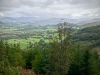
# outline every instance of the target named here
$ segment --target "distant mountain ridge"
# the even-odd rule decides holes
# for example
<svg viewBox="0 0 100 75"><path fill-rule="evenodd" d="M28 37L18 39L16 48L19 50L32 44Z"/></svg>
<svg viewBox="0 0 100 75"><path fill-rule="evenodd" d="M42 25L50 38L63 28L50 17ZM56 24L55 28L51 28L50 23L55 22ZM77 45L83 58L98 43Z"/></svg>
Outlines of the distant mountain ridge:
<svg viewBox="0 0 100 75"><path fill-rule="evenodd" d="M79 25L84 25L88 23L92 23L95 22L100 21L100 18L87 19L87 20L83 18L79 19L75 19L63 18L50 18L48 19L35 17L19 17L15 18L11 17L2 17L4 18L0 18L0 21L4 22L2 21L13 22L34 22L34 24L41 24L39 25L43 24L41 25L47 25L45 24L49 25L53 24L51 25L56 24L57 24L61 22L63 20L69 22L67 23L71 23Z"/></svg>
<svg viewBox="0 0 100 75"><path fill-rule="evenodd" d="M0 24L4 24L1 20L0 23Z"/></svg>
<svg viewBox="0 0 100 75"><path fill-rule="evenodd" d="M82 25L82 27L87 27L96 26L100 25L100 21L95 21L97 22L93 22Z"/></svg>
<svg viewBox="0 0 100 75"><path fill-rule="evenodd" d="M32 21L37 24L57 24L61 22L61 20L64 20L71 23L76 23L80 21L78 19L74 19L64 18L52 18L46 19L42 18L42 19L34 17L19 17L15 18L9 17L4 17L0 19L0 21L6 21L10 22L8 21L13 22L28 22Z"/></svg>
<svg viewBox="0 0 100 75"><path fill-rule="evenodd" d="M83 25L89 23L91 23L95 22L100 21L100 18L94 18L92 19L84 20L77 23L79 25Z"/></svg>
<svg viewBox="0 0 100 75"><path fill-rule="evenodd" d="M22 22L27 21L25 22L29 21L38 20L36 18L32 17L21 17L15 18L9 17L5 17L0 19L1 21L5 21L16 22Z"/></svg>
<svg viewBox="0 0 100 75"><path fill-rule="evenodd" d="M44 24L57 24L62 22L60 21L66 21L66 22L75 24L80 21L78 19L74 19L64 18L51 18L49 19L41 20L35 21L35 23Z"/></svg>

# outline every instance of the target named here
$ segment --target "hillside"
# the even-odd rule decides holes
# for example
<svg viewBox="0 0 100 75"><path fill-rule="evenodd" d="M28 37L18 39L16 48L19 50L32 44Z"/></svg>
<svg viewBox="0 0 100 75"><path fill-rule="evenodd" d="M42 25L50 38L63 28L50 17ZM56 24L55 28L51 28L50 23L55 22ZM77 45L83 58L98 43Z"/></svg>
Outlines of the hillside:
<svg viewBox="0 0 100 75"><path fill-rule="evenodd" d="M80 30L75 34L73 34L75 35L71 38L76 39L83 41L86 41L89 40L87 41L92 40L99 40L100 38L100 36L97 35L100 35L100 25L96 25L98 26L93 26L85 28Z"/></svg>
<svg viewBox="0 0 100 75"><path fill-rule="evenodd" d="M100 46L100 35L99 37L100 33L100 25L96 26L93 26L82 29L77 32L78 33L73 34L73 35L72 39L78 41L76 42L81 42L81 44L88 45L92 46L90 47L95 47Z"/></svg>
<svg viewBox="0 0 100 75"><path fill-rule="evenodd" d="M0 24L4 24L1 20L0 23Z"/></svg>
<svg viewBox="0 0 100 75"><path fill-rule="evenodd" d="M100 21L100 18L95 18L91 19L86 19L88 20L84 19L76 24L80 25L84 25L90 23L96 22Z"/></svg>
<svg viewBox="0 0 100 75"><path fill-rule="evenodd" d="M96 22L87 23L81 26L83 27L87 27L96 26L100 25L100 21L96 21Z"/></svg>

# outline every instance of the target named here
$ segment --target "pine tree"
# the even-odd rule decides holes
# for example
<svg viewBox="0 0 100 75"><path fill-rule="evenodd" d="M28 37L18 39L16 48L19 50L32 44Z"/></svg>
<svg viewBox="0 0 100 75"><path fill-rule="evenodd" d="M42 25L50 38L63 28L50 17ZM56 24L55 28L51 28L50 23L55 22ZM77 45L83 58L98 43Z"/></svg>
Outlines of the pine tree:
<svg viewBox="0 0 100 75"><path fill-rule="evenodd" d="M19 69L17 69L15 67L11 66L10 62L9 62L9 59L8 59L8 53L7 52L9 52L9 51L7 51L7 47L9 47L9 45L6 43L6 45L5 44L2 40L0 41L0 75L20 75L20 72ZM6 46L8 46L6 47Z"/></svg>

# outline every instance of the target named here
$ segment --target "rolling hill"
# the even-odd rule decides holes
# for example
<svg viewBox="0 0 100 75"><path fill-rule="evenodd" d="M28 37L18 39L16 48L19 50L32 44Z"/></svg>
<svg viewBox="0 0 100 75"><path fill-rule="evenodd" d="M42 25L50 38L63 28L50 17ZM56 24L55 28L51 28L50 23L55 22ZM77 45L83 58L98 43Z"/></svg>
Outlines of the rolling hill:
<svg viewBox="0 0 100 75"><path fill-rule="evenodd" d="M85 28L84 28L80 30L75 34L74 34L72 38L76 40L76 39L79 40L84 41L95 40L99 40L100 38L99 34L100 36L100 25L96 25L98 26L93 26Z"/></svg>
<svg viewBox="0 0 100 75"><path fill-rule="evenodd" d="M100 18L92 18L94 19L90 19L84 20L84 19L76 24L80 25L83 25L96 22L100 21Z"/></svg>
<svg viewBox="0 0 100 75"><path fill-rule="evenodd" d="M100 25L96 25L98 26L91 26L86 28L80 29L82 30L77 31L77 33L73 34L72 39L73 40L77 42L75 43L80 43L80 45L86 45L87 47L87 45L91 47L92 48L98 48L99 47L100 49Z"/></svg>
<svg viewBox="0 0 100 75"><path fill-rule="evenodd" d="M87 23L81 26L83 27L87 27L96 26L100 25L100 21L96 21L96 22Z"/></svg>

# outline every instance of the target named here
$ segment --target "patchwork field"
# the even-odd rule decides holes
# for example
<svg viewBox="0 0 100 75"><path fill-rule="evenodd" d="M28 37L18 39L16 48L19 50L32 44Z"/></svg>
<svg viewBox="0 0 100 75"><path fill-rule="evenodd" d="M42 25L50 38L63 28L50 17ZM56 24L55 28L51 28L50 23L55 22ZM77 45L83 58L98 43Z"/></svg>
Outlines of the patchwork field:
<svg viewBox="0 0 100 75"><path fill-rule="evenodd" d="M41 40L45 41L47 44L49 42L51 35L54 35L52 34L56 33L57 29L57 26L53 25L47 25L49 26L45 25L44 26L38 25L38 26L33 24L31 25L26 25L28 24L24 25L22 23L16 24L16 22L13 26L11 23L9 24L0 25L0 38L5 40L9 43L11 44L15 44L19 43L21 47L22 48L26 48L30 43L34 44L32 43L39 42Z"/></svg>

